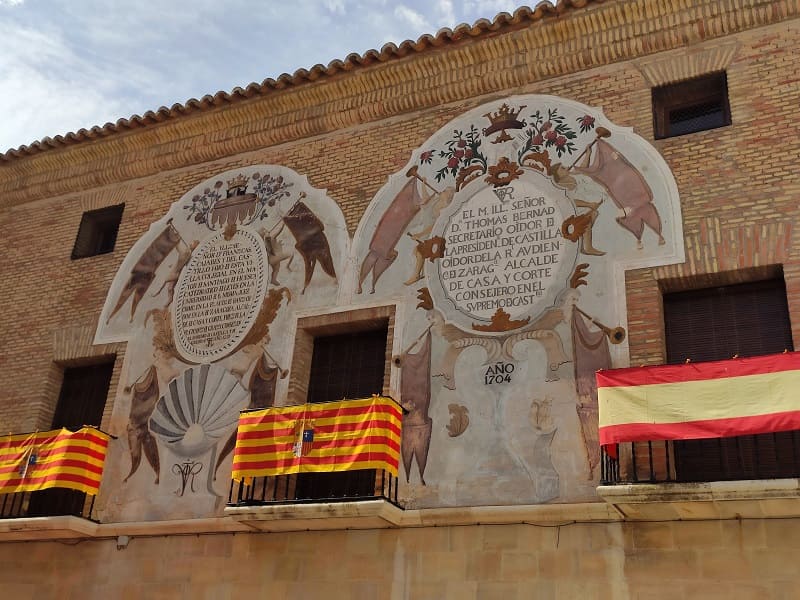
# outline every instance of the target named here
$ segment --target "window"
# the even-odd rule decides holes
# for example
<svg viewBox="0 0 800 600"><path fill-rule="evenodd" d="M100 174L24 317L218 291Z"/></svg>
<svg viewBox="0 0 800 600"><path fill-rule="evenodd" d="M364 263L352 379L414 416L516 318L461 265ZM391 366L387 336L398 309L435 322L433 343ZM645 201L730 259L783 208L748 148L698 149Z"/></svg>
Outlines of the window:
<svg viewBox="0 0 800 600"><path fill-rule="evenodd" d="M688 358L694 362L727 359L737 354L741 357L782 352L793 348L785 285L783 277L763 281L666 294L663 299L668 363L681 364ZM676 478L679 482L774 478L796 476L800 467L800 436L797 431L769 434L674 442Z"/></svg>
<svg viewBox="0 0 800 600"><path fill-rule="evenodd" d="M85 425L100 426L112 376L114 360L100 364L65 369L60 394L52 424L53 429L65 427L74 431ZM53 488L32 493L26 516L82 515L86 496L77 490Z"/></svg>
<svg viewBox="0 0 800 600"><path fill-rule="evenodd" d="M387 337L387 326L380 329L360 332L316 337L314 341L308 396L309 402L327 402L348 399L362 398L381 393L383 388Z"/></svg>
<svg viewBox="0 0 800 600"><path fill-rule="evenodd" d="M83 213L72 253L72 260L113 252L125 204L121 204Z"/></svg>
<svg viewBox="0 0 800 600"><path fill-rule="evenodd" d="M651 91L654 117L654 133L656 139L666 138L723 127L731 124L731 118L728 97L726 72L721 72L655 88Z"/></svg>
<svg viewBox="0 0 800 600"><path fill-rule="evenodd" d="M112 376L114 360L99 364L65 369L60 393L51 428L60 428L65 427L72 430L76 430L85 425L100 426Z"/></svg>
<svg viewBox="0 0 800 600"><path fill-rule="evenodd" d="M356 332L314 337L308 393L308 402L327 402L368 397L374 394L381 394L384 386L388 329L388 323L383 323L379 328ZM371 497L375 494L376 470L360 470L349 472L319 473L307 473L298 475L295 494L296 499L332 498L341 497Z"/></svg>

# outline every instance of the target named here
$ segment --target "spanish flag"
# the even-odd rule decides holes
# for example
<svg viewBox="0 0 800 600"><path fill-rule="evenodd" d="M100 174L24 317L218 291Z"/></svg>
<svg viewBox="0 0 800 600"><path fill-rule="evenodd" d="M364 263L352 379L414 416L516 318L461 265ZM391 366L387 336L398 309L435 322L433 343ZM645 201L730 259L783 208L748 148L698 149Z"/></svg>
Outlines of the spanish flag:
<svg viewBox="0 0 800 600"><path fill-rule="evenodd" d="M244 478L270 476L306 472L327 472L366 469L383 469L396 476L398 471L402 410L393 399L377 396L372 398L267 409L241 413L233 459L232 478L238 481Z"/></svg>
<svg viewBox="0 0 800 600"><path fill-rule="evenodd" d="M110 436L92 427L84 427L75 432L65 429L0 437L0 494L36 491L54 487L75 489L95 496L99 488Z"/></svg>
<svg viewBox="0 0 800 600"><path fill-rule="evenodd" d="M609 370L597 372L600 444L604 446L621 442L715 438L795 430L800 429L800 352L709 362Z"/></svg>

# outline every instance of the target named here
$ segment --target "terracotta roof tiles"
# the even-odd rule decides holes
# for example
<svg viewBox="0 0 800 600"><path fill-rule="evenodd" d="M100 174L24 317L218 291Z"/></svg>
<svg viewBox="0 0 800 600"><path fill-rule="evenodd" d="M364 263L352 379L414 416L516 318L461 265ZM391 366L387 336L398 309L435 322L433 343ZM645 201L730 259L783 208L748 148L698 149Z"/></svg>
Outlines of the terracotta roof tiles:
<svg viewBox="0 0 800 600"><path fill-rule="evenodd" d="M291 75L283 73L277 79L267 78L261 83L251 83L245 87L236 87L230 92L220 91L213 95L206 95L199 99L191 98L183 104L177 103L168 108L163 106L154 111L117 120L116 122L42 139L0 155L0 162L10 161L56 148L111 136L124 132L160 123L187 115L282 90L362 68L453 44L467 38L477 38L531 23L603 0L558 0L555 5L548 2L541 2L533 9L523 5L511 14L502 11L491 20L480 19L471 25L463 23L453 29L443 28L434 35L424 34L415 41L407 40L398 45L387 43L378 50L369 50L360 55L353 52L342 60L332 60L327 66L317 64L308 69L300 68Z"/></svg>

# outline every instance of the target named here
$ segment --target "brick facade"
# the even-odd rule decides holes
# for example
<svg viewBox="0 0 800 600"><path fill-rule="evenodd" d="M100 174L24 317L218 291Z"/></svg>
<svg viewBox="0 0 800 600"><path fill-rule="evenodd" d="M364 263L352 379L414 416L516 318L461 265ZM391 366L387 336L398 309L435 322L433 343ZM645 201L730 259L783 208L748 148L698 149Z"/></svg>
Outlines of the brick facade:
<svg viewBox="0 0 800 600"><path fill-rule="evenodd" d="M420 144L451 119L488 101L521 93L550 94L603 108L606 116L652 142L674 173L681 199L686 262L625 273L631 366L665 362L662 292L759 279L783 271L795 341L800 340L800 244L797 231L800 81L800 3L796 0L620 0L571 2L575 7L471 36L462 34L432 47L277 84L248 97L180 111L36 151L5 154L0 161L0 253L4 258L0 310L0 430L17 432L48 428L57 401L63 369L116 354L116 364L102 423L108 426L119 389L125 344L91 344L110 283L128 250L178 197L214 173L255 164L283 165L305 175L340 205L351 237L372 197ZM112 540L93 540L71 549L49 542L0 545L0 572L13 597L83 595L91 581L90 597L178 596L201 591L212 598L270 591L270 597L427 598L559 597L612 598L796 598L797 518L784 521L758 520L566 525L548 528L522 524L391 531L289 533L140 538L118 552ZM722 69L728 74L732 126L654 142L650 87ZM73 261L69 257L83 211L122 203L126 203L114 253Z"/></svg>

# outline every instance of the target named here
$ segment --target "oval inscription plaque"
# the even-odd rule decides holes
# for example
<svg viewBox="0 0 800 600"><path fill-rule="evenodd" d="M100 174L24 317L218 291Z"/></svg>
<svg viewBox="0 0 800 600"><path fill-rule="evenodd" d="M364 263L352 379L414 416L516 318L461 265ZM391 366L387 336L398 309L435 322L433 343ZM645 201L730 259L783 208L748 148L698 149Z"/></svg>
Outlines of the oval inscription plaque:
<svg viewBox="0 0 800 600"><path fill-rule="evenodd" d="M577 255L577 245L564 239L560 231L565 218L575 212L563 191L556 190L550 182L537 174L530 173L527 179L518 179L498 193L490 187L483 187L471 193L467 190L457 196L450 209L440 220L435 228L446 242L445 255L433 265L425 265L433 297L450 320L469 329L475 324L488 323L499 309L515 319L530 317L532 321L555 301L557 294L564 289Z"/></svg>
<svg viewBox="0 0 800 600"><path fill-rule="evenodd" d="M181 355L192 362L211 362L222 358L235 350L253 325L266 292L269 275L264 244L258 234L240 228L228 241L221 232L206 239L195 251L180 276L173 305L173 314L176 346Z"/></svg>

